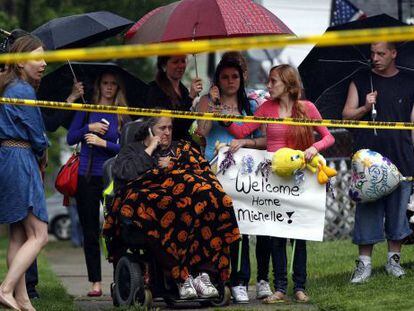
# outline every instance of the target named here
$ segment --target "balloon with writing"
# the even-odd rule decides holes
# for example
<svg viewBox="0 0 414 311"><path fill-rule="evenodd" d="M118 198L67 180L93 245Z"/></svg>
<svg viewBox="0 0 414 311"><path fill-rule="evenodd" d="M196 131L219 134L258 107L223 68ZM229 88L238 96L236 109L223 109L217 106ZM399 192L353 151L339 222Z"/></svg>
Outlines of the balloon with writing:
<svg viewBox="0 0 414 311"><path fill-rule="evenodd" d="M396 189L401 181L406 180L406 178L402 176L398 169L390 160L379 153L368 149L361 149L353 155L351 165L351 186L349 192L351 199L357 202L370 202L375 201L389 194Z"/></svg>

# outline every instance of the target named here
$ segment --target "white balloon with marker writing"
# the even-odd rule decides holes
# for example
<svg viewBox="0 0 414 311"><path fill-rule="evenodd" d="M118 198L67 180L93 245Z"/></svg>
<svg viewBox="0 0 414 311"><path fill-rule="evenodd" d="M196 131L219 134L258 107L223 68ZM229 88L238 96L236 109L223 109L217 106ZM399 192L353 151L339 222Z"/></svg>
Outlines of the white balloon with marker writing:
<svg viewBox="0 0 414 311"><path fill-rule="evenodd" d="M373 202L389 194L399 186L400 182L407 179L400 173L398 169L390 160L379 153L368 149L361 149L353 155L351 165L351 186L349 192L350 198L356 202Z"/></svg>

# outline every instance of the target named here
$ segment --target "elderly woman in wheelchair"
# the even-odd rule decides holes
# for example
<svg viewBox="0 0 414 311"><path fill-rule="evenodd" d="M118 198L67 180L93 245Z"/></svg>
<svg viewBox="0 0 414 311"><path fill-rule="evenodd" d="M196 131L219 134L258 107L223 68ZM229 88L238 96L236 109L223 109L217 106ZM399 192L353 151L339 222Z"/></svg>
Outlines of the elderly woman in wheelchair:
<svg viewBox="0 0 414 311"><path fill-rule="evenodd" d="M118 188L112 205L105 218L104 235L107 239L109 259L115 261L125 232L122 228L129 227L129 232L138 231L151 244L151 250L172 279L176 282L180 299L210 298L219 296L219 292L213 284L222 284L228 280L230 273L229 246L240 238L231 198L226 194L207 162L197 149L187 141L172 142L172 119L165 117L144 119L135 136L135 141L123 147L115 161L112 171Z"/></svg>

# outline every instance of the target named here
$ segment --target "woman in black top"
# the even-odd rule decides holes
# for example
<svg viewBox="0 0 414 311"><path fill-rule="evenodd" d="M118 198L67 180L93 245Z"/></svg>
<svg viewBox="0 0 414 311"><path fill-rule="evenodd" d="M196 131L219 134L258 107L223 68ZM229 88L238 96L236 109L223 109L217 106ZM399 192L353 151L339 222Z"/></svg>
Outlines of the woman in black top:
<svg viewBox="0 0 414 311"><path fill-rule="evenodd" d="M141 129L137 131L136 141L124 146L115 161L113 172L116 181L120 186L110 210L106 213L103 234L106 239L109 260L116 263L123 251L123 243L129 239L133 239L134 233L138 231L144 237L155 257L177 283L180 298L184 299L217 297L219 293L210 280L211 276L214 283L226 282L230 276L230 245L240 238L231 198L227 195L205 159L198 150L185 141L172 142L173 127L171 118L164 117L158 118L151 117L143 120Z"/></svg>
<svg viewBox="0 0 414 311"><path fill-rule="evenodd" d="M187 58L184 54L178 56L160 56L157 60L157 72L155 80L150 83L146 103L147 108L159 107L165 109L171 110L190 111L194 99L203 89L201 78L196 78L192 80L190 90L185 87L181 81L186 69L187 63ZM178 140L182 139L189 140L191 139L188 131L193 121L190 119L175 119L173 122L174 131L173 136L173 140Z"/></svg>

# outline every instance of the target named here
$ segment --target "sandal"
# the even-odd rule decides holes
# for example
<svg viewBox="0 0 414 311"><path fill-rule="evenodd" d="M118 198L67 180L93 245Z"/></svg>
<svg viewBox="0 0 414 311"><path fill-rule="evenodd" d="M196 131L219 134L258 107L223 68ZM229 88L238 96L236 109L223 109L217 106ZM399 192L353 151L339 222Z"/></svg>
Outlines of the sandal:
<svg viewBox="0 0 414 311"><path fill-rule="evenodd" d="M282 293L284 292L277 291L276 292L264 299L263 302L265 304L272 304L277 303L286 302L286 294Z"/></svg>
<svg viewBox="0 0 414 311"><path fill-rule="evenodd" d="M296 301L297 302L304 303L309 302L310 299L308 295L303 291L296 291L294 295L294 297Z"/></svg>

